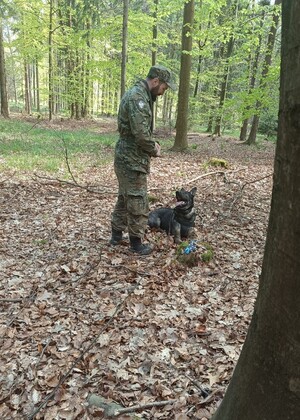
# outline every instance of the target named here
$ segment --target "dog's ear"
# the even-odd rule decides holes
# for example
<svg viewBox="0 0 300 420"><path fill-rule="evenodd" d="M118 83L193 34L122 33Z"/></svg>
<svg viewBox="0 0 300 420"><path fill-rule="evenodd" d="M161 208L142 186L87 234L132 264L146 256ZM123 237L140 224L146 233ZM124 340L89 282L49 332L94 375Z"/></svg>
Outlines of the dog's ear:
<svg viewBox="0 0 300 420"><path fill-rule="evenodd" d="M193 189L189 192L193 195L191 196L195 196L197 189L197 187L196 187L192 188Z"/></svg>

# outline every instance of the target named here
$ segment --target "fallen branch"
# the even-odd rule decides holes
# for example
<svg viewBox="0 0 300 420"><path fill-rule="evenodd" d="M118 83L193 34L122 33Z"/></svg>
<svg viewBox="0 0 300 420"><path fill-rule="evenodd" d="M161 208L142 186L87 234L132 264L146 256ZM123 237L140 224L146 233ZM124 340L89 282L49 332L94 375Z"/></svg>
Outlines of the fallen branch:
<svg viewBox="0 0 300 420"><path fill-rule="evenodd" d="M220 395L223 396L223 392L220 390L215 390L213 391L212 392L212 393L208 395L205 399L199 402L199 405L203 406L210 402L214 399L216 395Z"/></svg>
<svg viewBox="0 0 300 420"><path fill-rule="evenodd" d="M15 299L10 299L6 298L8 299L3 298L3 300L1 297L0 302L9 303L18 303L23 302L24 299L19 299L21 298Z"/></svg>
<svg viewBox="0 0 300 420"><path fill-rule="evenodd" d="M170 404L173 404L177 402L175 399L162 401L158 401L141 405L137 405L123 408L122 406L113 402L109 402L102 397L95 394L91 394L88 398L88 402L90 406L95 406L104 409L104 415L111 417L116 417L128 413L149 409L154 407L158 407Z"/></svg>
<svg viewBox="0 0 300 420"><path fill-rule="evenodd" d="M119 409L115 412L115 416L117 416L123 414L137 411L141 410L145 410L153 407L157 407L164 406L169 404L173 404L177 402L177 400L173 399L171 400L159 401L142 405L138 405L126 408Z"/></svg>
<svg viewBox="0 0 300 420"><path fill-rule="evenodd" d="M241 168L241 169L229 171L220 171L222 170L210 172L200 175L193 179L186 182L186 184L190 184L199 179L212 175L219 175L217 174L225 175L225 174L238 172L244 170L245 170L245 168Z"/></svg>
<svg viewBox="0 0 300 420"><path fill-rule="evenodd" d="M78 183L75 178L72 172L69 164L68 153L68 152L64 139L62 139L64 147L65 157L66 162L68 170L69 173L75 185L81 188L83 187L79 184Z"/></svg>
<svg viewBox="0 0 300 420"><path fill-rule="evenodd" d="M77 182L73 182L65 180L63 180L59 178L54 178L43 176L36 174L35 173L33 179L37 178L39 179L46 180L52 182L57 182L63 184L69 185L69 186L82 189L87 191L87 192L101 195L104 194L108 194L117 195L117 193L110 190L106 190L105 188L101 187L101 191L93 189L97 187L90 186L86 186L82 185Z"/></svg>
<svg viewBox="0 0 300 420"><path fill-rule="evenodd" d="M51 342L51 338L50 336L47 340L45 345L44 345L40 355L39 359L36 364L36 368L37 367L42 359L44 354Z"/></svg>
<svg viewBox="0 0 300 420"><path fill-rule="evenodd" d="M23 306L30 302L33 302L37 294L38 289L36 288L38 287L34 287L28 296L21 300L21 301L24 305ZM6 327L9 328L17 319L18 314L22 311L23 308L21 307L17 314L14 315L12 319L8 322L7 323Z"/></svg>
<svg viewBox="0 0 300 420"><path fill-rule="evenodd" d="M203 178L207 176L220 174L224 175L225 173L225 171L213 171L215 172L211 172L200 175L193 179L186 182L186 184L190 184L197 180L201 178Z"/></svg>
<svg viewBox="0 0 300 420"><path fill-rule="evenodd" d="M248 185L259 182L263 180L272 176L273 176L273 173L272 173L258 179L256 179L252 181L245 182L242 186L238 185L240 189L240 190L233 200L232 201L229 207L229 211L231 211L231 210L237 201L241 198L243 194L244 188ZM232 182L227 182L230 183ZM237 184L236 181L235 183Z"/></svg>
<svg viewBox="0 0 300 420"><path fill-rule="evenodd" d="M90 186L86 186L79 184L72 172L71 167L69 161L68 151L64 138L62 138L62 143L63 143L65 159L68 171L69 174L73 182L69 181L62 180L58 178L51 178L40 176L36 174L35 173L35 178L46 179L53 182L54 181L74 187L79 188L85 190L90 193L99 194L105 194L109 193L111 194L117 194L106 190L102 191L95 190Z"/></svg>
<svg viewBox="0 0 300 420"><path fill-rule="evenodd" d="M272 176L273 176L273 173L271 173L261 178L253 180L253 181L246 182L242 185L241 189L243 190L246 185L249 185L263 180Z"/></svg>

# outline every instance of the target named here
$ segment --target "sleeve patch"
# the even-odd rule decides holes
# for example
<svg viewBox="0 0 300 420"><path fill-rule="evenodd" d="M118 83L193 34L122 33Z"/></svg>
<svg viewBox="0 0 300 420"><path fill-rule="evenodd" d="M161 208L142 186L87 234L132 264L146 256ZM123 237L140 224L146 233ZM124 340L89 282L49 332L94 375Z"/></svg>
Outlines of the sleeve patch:
<svg viewBox="0 0 300 420"><path fill-rule="evenodd" d="M140 110L143 110L145 106L146 105L144 101L140 100L138 102L138 106Z"/></svg>

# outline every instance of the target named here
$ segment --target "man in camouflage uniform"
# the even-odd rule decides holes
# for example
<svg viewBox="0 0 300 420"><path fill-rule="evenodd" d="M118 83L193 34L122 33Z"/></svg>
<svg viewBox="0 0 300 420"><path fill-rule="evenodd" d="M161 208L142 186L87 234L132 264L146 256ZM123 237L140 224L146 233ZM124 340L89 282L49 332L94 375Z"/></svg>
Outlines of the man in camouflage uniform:
<svg viewBox="0 0 300 420"><path fill-rule="evenodd" d="M142 241L148 220L149 206L147 192L147 176L150 170L150 158L160 156L160 146L152 139L153 123L153 104L157 96L163 95L169 87L174 88L171 81L171 72L163 66L151 66L146 79L138 81L130 90L126 92L121 100L118 116L118 124L119 138L115 150L114 166L119 185L118 198L111 218L112 234L110 244L117 245L122 241L122 232L128 227L130 243L130 250L141 255L149 255L153 248L148 244L143 244Z"/></svg>

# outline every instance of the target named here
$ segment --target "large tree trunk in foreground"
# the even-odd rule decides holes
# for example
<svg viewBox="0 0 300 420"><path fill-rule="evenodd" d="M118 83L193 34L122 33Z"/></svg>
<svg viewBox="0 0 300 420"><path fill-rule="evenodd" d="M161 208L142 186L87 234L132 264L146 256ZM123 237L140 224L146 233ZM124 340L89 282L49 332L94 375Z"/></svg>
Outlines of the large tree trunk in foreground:
<svg viewBox="0 0 300 420"><path fill-rule="evenodd" d="M300 260L300 145L300 33L299 29L300 13L300 1L284 0L283 5L283 23L279 129L275 163L274 183L269 225L259 290L253 316L245 344L224 399L212 420L293 420L300 419Z"/></svg>

